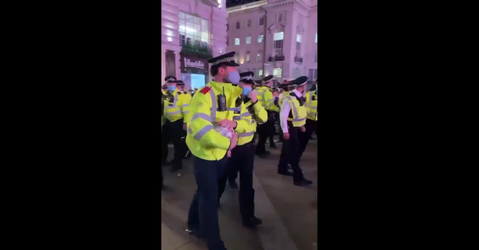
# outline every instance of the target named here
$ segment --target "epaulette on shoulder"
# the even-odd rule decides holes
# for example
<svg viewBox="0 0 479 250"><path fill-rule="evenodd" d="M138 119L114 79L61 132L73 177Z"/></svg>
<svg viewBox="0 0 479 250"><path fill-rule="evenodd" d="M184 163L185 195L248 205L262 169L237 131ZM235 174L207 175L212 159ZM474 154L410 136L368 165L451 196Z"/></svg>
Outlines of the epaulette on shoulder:
<svg viewBox="0 0 479 250"><path fill-rule="evenodd" d="M211 89L211 88L207 86L205 87L198 92L200 92L204 94L207 94Z"/></svg>

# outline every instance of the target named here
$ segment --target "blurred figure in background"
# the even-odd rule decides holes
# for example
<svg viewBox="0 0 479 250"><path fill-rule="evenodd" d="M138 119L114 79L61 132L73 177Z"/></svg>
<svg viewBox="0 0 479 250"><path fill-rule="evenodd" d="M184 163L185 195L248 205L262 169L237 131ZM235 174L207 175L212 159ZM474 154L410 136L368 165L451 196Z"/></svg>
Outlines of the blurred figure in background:
<svg viewBox="0 0 479 250"><path fill-rule="evenodd" d="M307 110L307 116L305 128L306 128L306 133L300 133L300 159L304 152L311 137L313 132L317 135L317 128L318 112L317 108L318 108L317 104L318 100L317 89L317 79L316 84L311 88L309 92L307 92L305 106Z"/></svg>

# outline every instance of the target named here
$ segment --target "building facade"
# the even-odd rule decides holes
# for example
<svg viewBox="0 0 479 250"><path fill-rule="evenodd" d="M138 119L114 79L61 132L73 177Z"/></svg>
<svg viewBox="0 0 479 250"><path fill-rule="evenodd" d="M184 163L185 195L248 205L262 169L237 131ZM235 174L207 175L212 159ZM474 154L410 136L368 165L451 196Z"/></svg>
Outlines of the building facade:
<svg viewBox="0 0 479 250"><path fill-rule="evenodd" d="M303 75L308 76L310 81L316 80L318 73L318 17L317 0L261 0L255 1L238 2L239 4L230 3L227 7L228 16L227 33L227 51L236 51L240 71L253 71L257 77L269 75L282 79L293 79Z"/></svg>
<svg viewBox="0 0 479 250"><path fill-rule="evenodd" d="M211 78L209 71L208 59L226 52L226 25L227 19L226 4L226 0L161 0L161 77L162 81L167 75L173 75L185 82L185 88L188 89L204 86Z"/></svg>

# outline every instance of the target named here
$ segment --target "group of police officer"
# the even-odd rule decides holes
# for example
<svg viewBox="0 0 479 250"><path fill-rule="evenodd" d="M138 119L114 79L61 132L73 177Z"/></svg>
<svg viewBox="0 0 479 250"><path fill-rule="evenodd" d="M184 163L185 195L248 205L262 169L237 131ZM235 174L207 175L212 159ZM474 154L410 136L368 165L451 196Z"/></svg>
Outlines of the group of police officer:
<svg viewBox="0 0 479 250"><path fill-rule="evenodd" d="M280 96L271 89L273 76L268 76L257 82L253 81L254 72L238 73L234 59L235 51L208 60L213 80L192 95L184 91L184 83L171 76L165 78L167 89L162 91L162 163L167 164L167 144L171 140L174 146L174 156L171 170L176 171L182 168L182 161L190 151L193 157L193 170L197 185L197 189L190 206L188 216L188 232L206 240L209 250L222 250L226 249L220 235L218 216L219 201L228 180L231 187L237 187L235 180L239 172L239 190L240 212L244 226L254 228L263 222L254 215L254 206L253 171L255 154L261 156L267 155L264 144L274 128L274 117L278 114L283 138L283 144L278 165L278 174L293 176L293 183L298 186L310 185L312 182L304 178L298 162L313 132L317 131L317 91L305 93L307 78L303 76L289 82L284 83L279 87L287 90ZM255 145L255 135L258 131L258 144Z"/></svg>

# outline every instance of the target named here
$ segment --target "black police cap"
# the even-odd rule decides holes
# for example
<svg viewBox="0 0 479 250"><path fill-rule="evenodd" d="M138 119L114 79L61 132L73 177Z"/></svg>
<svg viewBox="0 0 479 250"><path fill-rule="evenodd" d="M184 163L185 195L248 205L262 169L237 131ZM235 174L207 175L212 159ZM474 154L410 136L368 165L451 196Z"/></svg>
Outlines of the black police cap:
<svg viewBox="0 0 479 250"><path fill-rule="evenodd" d="M271 75L269 75L265 77L261 80L265 83L267 83L267 82L272 80L273 78L273 76Z"/></svg>
<svg viewBox="0 0 479 250"><path fill-rule="evenodd" d="M175 81L178 79L174 76L167 76L167 78L166 76L164 80L167 82L171 81Z"/></svg>
<svg viewBox="0 0 479 250"><path fill-rule="evenodd" d="M250 71L246 72L240 73L240 81L248 84L254 84L254 80L252 79L254 75L254 72Z"/></svg>
<svg viewBox="0 0 479 250"><path fill-rule="evenodd" d="M296 86L296 87L306 85L307 81L308 81L308 77L304 76L300 76L302 77L299 77L291 81L290 84Z"/></svg>
<svg viewBox="0 0 479 250"><path fill-rule="evenodd" d="M234 60L235 52L233 51L210 59L208 61L211 65L212 66L220 66L222 65L236 67L241 65L237 64L236 63Z"/></svg>
<svg viewBox="0 0 479 250"><path fill-rule="evenodd" d="M177 86L183 86L186 84L181 80L176 80L178 81L173 81L175 82Z"/></svg>

